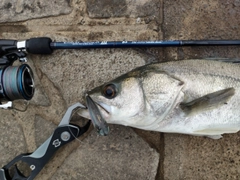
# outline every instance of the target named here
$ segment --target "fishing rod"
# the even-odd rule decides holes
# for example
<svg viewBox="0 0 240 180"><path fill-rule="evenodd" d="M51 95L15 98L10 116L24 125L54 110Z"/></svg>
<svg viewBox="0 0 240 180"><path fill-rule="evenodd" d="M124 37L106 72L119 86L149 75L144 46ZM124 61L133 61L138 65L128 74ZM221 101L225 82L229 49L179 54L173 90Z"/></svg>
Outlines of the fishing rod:
<svg viewBox="0 0 240 180"><path fill-rule="evenodd" d="M80 49L101 48L128 48L151 47L170 47L193 46L233 46L240 45L240 40L183 40L149 41L104 41L82 42L53 42L50 38L46 37L38 37L36 38L31 38L23 41L11 40L0 39L0 54L3 53L16 50L21 51L25 51L29 53L36 54L51 54L54 50L61 49Z"/></svg>
<svg viewBox="0 0 240 180"><path fill-rule="evenodd" d="M4 39L0 39L0 109L2 108L6 109L12 106L12 101L19 99L29 100L33 97L34 93L34 84L33 73L31 69L27 64L23 64L20 66L12 66L14 61L19 60L20 62L27 63L27 53L36 54L51 54L54 50L61 49L79 49L102 48L119 48L154 47L169 47L192 46L221 46L240 45L240 40L180 40L158 41L105 41L83 42L53 42L51 38L45 37L37 37L19 41L18 40ZM8 103L3 104L6 100Z"/></svg>

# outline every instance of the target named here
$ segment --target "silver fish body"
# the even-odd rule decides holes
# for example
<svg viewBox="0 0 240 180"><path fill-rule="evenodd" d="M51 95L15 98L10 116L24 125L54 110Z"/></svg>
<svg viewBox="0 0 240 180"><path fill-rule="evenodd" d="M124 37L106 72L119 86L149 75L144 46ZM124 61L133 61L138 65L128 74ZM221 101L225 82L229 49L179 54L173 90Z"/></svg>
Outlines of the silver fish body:
<svg viewBox="0 0 240 180"><path fill-rule="evenodd" d="M174 133L178 133L202 136L208 136L217 139L221 137L221 134L228 133L234 133L240 130L240 64L236 64L209 60L185 60L181 61L175 61L148 65L138 68L88 92L89 95L98 106L104 119L109 123L129 126L146 130ZM86 109L79 114L89 119L89 114Z"/></svg>

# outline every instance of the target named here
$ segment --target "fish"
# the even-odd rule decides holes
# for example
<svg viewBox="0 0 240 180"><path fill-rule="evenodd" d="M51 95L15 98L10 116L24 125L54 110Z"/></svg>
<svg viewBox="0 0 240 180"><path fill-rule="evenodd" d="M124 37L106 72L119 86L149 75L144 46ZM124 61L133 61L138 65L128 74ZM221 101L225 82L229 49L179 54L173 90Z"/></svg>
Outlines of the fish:
<svg viewBox="0 0 240 180"><path fill-rule="evenodd" d="M230 133L237 133L240 129L240 63L233 63L203 59L190 59L188 60L183 60L149 64L137 68L87 92L100 111L102 117L108 124L117 124L150 131L156 131L166 133L177 133L198 136L204 136L216 139L221 138L223 134ZM79 113L80 116L90 119L89 111L86 109L82 109Z"/></svg>

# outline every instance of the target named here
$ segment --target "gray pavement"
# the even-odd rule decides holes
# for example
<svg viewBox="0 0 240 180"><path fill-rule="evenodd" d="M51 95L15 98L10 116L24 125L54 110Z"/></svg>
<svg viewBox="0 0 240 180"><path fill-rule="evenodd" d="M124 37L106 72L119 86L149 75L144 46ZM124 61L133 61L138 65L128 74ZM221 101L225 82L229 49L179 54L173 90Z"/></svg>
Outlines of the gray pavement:
<svg viewBox="0 0 240 180"><path fill-rule="evenodd" d="M0 4L0 38L21 39L43 36L49 37L56 41L133 40L190 39L239 39L240 16L240 3L236 0L197 1L181 0L176 1L170 0L125 0L121 1L107 0L64 0L54 1L40 0L36 1L24 0L12 1L2 0ZM69 144L61 149L37 177L36 179L100 179L148 179L165 180L240 179L239 156L239 146L240 134L224 135L224 139L216 140L200 137L144 131L123 126L111 125L111 133L105 137L98 136L92 128L84 137ZM51 55L28 55L28 62L34 71L36 86L36 92L26 113L13 110L1 110L0 129L0 167L4 165L19 154L33 151L47 139L59 122L68 107L78 101L84 103L84 93L93 88L136 67L149 63L170 60L179 60L193 58L205 58L214 57L239 58L240 51L238 47L207 47L120 49L57 50ZM72 119L78 124L86 120L76 115Z"/></svg>

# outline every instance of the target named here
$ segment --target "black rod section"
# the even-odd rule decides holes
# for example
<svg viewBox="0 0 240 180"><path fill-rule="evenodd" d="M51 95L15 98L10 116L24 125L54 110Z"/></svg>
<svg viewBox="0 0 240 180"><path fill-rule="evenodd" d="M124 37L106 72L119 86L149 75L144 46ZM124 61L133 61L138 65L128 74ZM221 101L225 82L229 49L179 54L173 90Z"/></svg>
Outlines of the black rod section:
<svg viewBox="0 0 240 180"><path fill-rule="evenodd" d="M229 46L240 45L240 40L185 40L181 41L182 46Z"/></svg>
<svg viewBox="0 0 240 180"><path fill-rule="evenodd" d="M240 45L240 40L175 40L169 41L105 41L85 42L52 42L49 46L53 49L77 49L98 48L124 48L143 47L169 47L190 46L225 46L236 45Z"/></svg>

